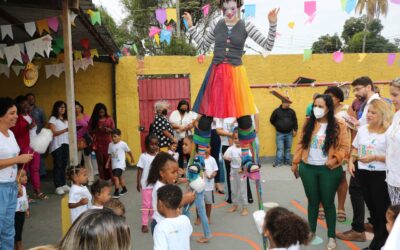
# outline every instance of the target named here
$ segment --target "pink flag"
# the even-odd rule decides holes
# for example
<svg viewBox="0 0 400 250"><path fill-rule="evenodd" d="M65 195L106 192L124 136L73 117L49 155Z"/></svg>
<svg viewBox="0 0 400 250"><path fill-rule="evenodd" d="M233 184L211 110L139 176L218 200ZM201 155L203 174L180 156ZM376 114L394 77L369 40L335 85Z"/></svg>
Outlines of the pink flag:
<svg viewBox="0 0 400 250"><path fill-rule="evenodd" d="M53 17L47 18L48 26L55 32L59 31L58 30L59 22L58 17L54 16L56 17Z"/></svg>
<svg viewBox="0 0 400 250"><path fill-rule="evenodd" d="M392 0L390 1L394 4L399 4L400 6L400 0Z"/></svg>
<svg viewBox="0 0 400 250"><path fill-rule="evenodd" d="M203 5L202 9L204 17L207 17L209 13L210 4L208 4L204 6Z"/></svg>
<svg viewBox="0 0 400 250"><path fill-rule="evenodd" d="M304 11L308 16L312 16L316 11L316 1L305 1L304 4Z"/></svg>
<svg viewBox="0 0 400 250"><path fill-rule="evenodd" d="M161 29L157 27L153 26L152 25L149 32L149 36L151 37L155 37L153 36L155 35L159 33L160 33Z"/></svg>
<svg viewBox="0 0 400 250"><path fill-rule="evenodd" d="M156 18L157 20L160 24L164 24L166 22L167 18L166 9L158 9L154 12L156 13Z"/></svg>
<svg viewBox="0 0 400 250"><path fill-rule="evenodd" d="M390 53L389 55L388 53L388 57L387 64L390 66L394 64L396 58L396 54L394 53Z"/></svg>
<svg viewBox="0 0 400 250"><path fill-rule="evenodd" d="M166 28L166 30L171 31L173 31L173 26L172 25L168 25Z"/></svg>
<svg viewBox="0 0 400 250"><path fill-rule="evenodd" d="M333 53L333 60L337 63L339 63L343 61L344 57L344 53L340 51L337 51Z"/></svg>

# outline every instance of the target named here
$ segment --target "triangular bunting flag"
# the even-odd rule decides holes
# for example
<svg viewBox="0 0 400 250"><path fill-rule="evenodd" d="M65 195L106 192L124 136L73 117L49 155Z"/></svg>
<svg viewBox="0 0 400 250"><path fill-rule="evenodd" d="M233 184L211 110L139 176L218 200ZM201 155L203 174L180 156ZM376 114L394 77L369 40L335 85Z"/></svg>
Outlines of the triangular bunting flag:
<svg viewBox="0 0 400 250"><path fill-rule="evenodd" d="M171 41L171 37L172 33L170 31L166 30L162 30L160 36L160 40L161 42L166 41L169 45Z"/></svg>
<svg viewBox="0 0 400 250"><path fill-rule="evenodd" d="M149 35L151 38L155 36L157 34L161 32L161 29L157 27L153 26L150 27Z"/></svg>
<svg viewBox="0 0 400 250"><path fill-rule="evenodd" d="M157 21L161 24L164 25L167 19L166 9L157 9L155 12Z"/></svg>
<svg viewBox="0 0 400 250"><path fill-rule="evenodd" d="M46 65L45 67L46 75L46 79L47 79L53 75L57 77L58 78L60 77L61 73L65 71L65 67L64 63L59 63L61 64L56 64Z"/></svg>
<svg viewBox="0 0 400 250"><path fill-rule="evenodd" d="M36 21L37 29L39 34L42 35L42 34L45 30L49 35L50 32L47 20L45 19L40 20Z"/></svg>
<svg viewBox="0 0 400 250"><path fill-rule="evenodd" d="M82 67L82 59L77 59L79 60L75 60L73 61L75 72L76 74Z"/></svg>
<svg viewBox="0 0 400 250"><path fill-rule="evenodd" d="M4 53L3 49L8 45L6 44L0 44L0 59L4 58Z"/></svg>
<svg viewBox="0 0 400 250"><path fill-rule="evenodd" d="M209 13L210 5L211 4L208 4L202 7L203 15L205 17L207 17Z"/></svg>
<svg viewBox="0 0 400 250"><path fill-rule="evenodd" d="M81 51L79 51L75 50L74 53L74 58L75 60L82 59L82 55Z"/></svg>
<svg viewBox="0 0 400 250"><path fill-rule="evenodd" d="M10 25L1 25L0 27L2 40L4 40L6 36L9 36L12 40L13 38L12 26Z"/></svg>
<svg viewBox="0 0 400 250"><path fill-rule="evenodd" d="M31 37L35 34L36 30L36 27L35 22L30 22L28 23L24 23L24 26L26 31Z"/></svg>
<svg viewBox="0 0 400 250"><path fill-rule="evenodd" d="M74 12L72 11L71 10L69 14L70 14L71 25L74 27L76 27L75 20L77 16L78 15Z"/></svg>
<svg viewBox="0 0 400 250"><path fill-rule="evenodd" d="M154 38L158 46L160 45L160 38L159 34L155 34Z"/></svg>
<svg viewBox="0 0 400 250"><path fill-rule="evenodd" d="M97 59L99 57L98 50L96 49L91 49L90 52L92 58L94 58L96 55Z"/></svg>
<svg viewBox="0 0 400 250"><path fill-rule="evenodd" d="M0 64L0 77L3 73L8 79L10 75L10 68L5 64Z"/></svg>
<svg viewBox="0 0 400 250"><path fill-rule="evenodd" d="M12 68L16 76L20 76L19 75L22 69L23 70L25 67L26 66L14 65L10 68Z"/></svg>
<svg viewBox="0 0 400 250"><path fill-rule="evenodd" d="M19 46L20 50L21 53L25 53L25 44L23 43L18 43L17 45Z"/></svg>
<svg viewBox="0 0 400 250"><path fill-rule="evenodd" d="M62 49L60 50L64 49L64 40L62 36L58 36L60 37L56 37L54 40L54 45L60 49Z"/></svg>
<svg viewBox="0 0 400 250"><path fill-rule="evenodd" d="M15 45L6 47L3 49L7 60L8 67L10 67L14 59L20 62L21 63L23 63L19 46L16 43Z"/></svg>
<svg viewBox="0 0 400 250"><path fill-rule="evenodd" d="M138 55L138 49L136 45L137 44L133 44L133 49L136 55L137 53Z"/></svg>
<svg viewBox="0 0 400 250"><path fill-rule="evenodd" d="M170 22L168 21L174 20L176 23L177 17L177 12L175 8L167 8L166 11L167 21Z"/></svg>
<svg viewBox="0 0 400 250"><path fill-rule="evenodd" d="M58 31L59 21L58 17L54 16L56 17L53 17L47 18L47 21L48 25L50 28L51 29L55 32L57 32Z"/></svg>
<svg viewBox="0 0 400 250"><path fill-rule="evenodd" d="M80 40L80 44L81 44L83 48L88 49L89 49L89 39L88 38L84 38Z"/></svg>
<svg viewBox="0 0 400 250"><path fill-rule="evenodd" d="M89 16L91 17L91 21L92 25L95 25L96 23L100 25L101 25L101 16L99 11L93 11L93 13Z"/></svg>

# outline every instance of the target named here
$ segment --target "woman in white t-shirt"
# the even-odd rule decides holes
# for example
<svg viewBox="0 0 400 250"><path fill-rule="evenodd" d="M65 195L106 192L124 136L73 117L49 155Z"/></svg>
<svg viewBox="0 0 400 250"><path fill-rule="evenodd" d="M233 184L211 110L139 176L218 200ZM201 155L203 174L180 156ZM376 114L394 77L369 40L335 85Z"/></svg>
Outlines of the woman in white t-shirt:
<svg viewBox="0 0 400 250"><path fill-rule="evenodd" d="M62 195L70 189L66 183L65 171L68 164L69 158L69 148L68 127L68 123L66 107L66 103L62 101L58 101L54 103L51 115L49 122L49 127L53 133L53 139L50 145L49 150L53 157L53 178L56 190L55 189L55 194Z"/></svg>
<svg viewBox="0 0 400 250"><path fill-rule="evenodd" d="M34 155L30 154L23 154L19 155L20 149L14 136L13 132L9 129L15 126L18 117L15 102L10 98L0 98L0 205L3 209L0 209L0 249L14 249L14 235L15 237L14 222L15 210L17 206L17 196L18 190L16 181L17 175L17 164L25 164L31 161Z"/></svg>
<svg viewBox="0 0 400 250"><path fill-rule="evenodd" d="M370 211L371 220L373 223L374 237L369 247L371 249L381 249L385 242L388 235L386 228L386 211L390 204L390 200L387 185L385 181L387 168L385 163L386 155L386 137L385 133L391 122L392 114L390 107L387 103L379 99L375 99L370 102L367 115L367 124L360 127L352 144L353 148L349 163L349 171L353 177L356 170L357 172L357 177L363 193L363 197ZM358 168L356 169L353 162L358 159Z"/></svg>
<svg viewBox="0 0 400 250"><path fill-rule="evenodd" d="M308 201L308 219L310 226L311 234L315 235L317 223L319 204L322 202L324 209L328 230L328 242L326 249L332 250L336 248L335 232L336 224L336 210L334 200L336 191L342 178L342 164L350 149L350 143L349 134L347 129L345 123L335 118L333 101L331 95L318 95L314 101L312 112L303 129L301 137L296 148L292 169L296 177L301 177Z"/></svg>
<svg viewBox="0 0 400 250"><path fill-rule="evenodd" d="M179 158L178 163L180 168L184 168L184 163L189 157L184 155L182 150L183 140L186 136L192 134L193 124L197 117L197 114L191 111L190 110L189 102L185 100L181 100L178 104L177 109L171 113L169 117L169 121L174 131L175 138L178 140L178 144L177 151L179 154Z"/></svg>
<svg viewBox="0 0 400 250"><path fill-rule="evenodd" d="M396 205L400 204L400 166L399 162L400 150L399 144L400 146L400 78L396 78L391 84L390 89L391 100L395 108L396 112L394 116L393 121L386 133L387 140L386 163L388 169L387 178L386 180L388 185L389 196L391 200L392 205Z"/></svg>

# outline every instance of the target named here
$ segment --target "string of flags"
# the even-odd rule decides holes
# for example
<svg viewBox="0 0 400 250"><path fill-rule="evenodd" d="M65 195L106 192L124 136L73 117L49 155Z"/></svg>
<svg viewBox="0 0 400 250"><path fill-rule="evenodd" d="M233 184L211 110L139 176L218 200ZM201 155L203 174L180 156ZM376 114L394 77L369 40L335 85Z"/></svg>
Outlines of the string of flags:
<svg viewBox="0 0 400 250"><path fill-rule="evenodd" d="M334 62L339 64L340 63L344 61L345 54L341 51L336 51L332 53L332 59ZM390 66L394 65L396 61L397 55L396 53L388 53L387 58L387 65ZM303 62L305 62L311 60L312 56L312 49L305 49L303 53ZM358 54L359 58L358 61L359 63L363 62L366 57L367 57L367 53L360 53ZM400 65L400 59L399 61L399 67Z"/></svg>

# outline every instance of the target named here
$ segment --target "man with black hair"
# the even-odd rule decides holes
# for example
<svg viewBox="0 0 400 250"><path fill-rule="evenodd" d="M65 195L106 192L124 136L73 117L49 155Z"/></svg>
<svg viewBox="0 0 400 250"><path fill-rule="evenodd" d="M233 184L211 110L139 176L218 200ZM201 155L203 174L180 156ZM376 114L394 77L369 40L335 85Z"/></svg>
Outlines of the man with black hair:
<svg viewBox="0 0 400 250"><path fill-rule="evenodd" d="M167 250L171 249L176 250L190 250L190 237L193 231L190 221L187 216L181 214L179 209L183 195L181 189L177 186L169 184L162 187L157 190L157 210L165 219L158 223L155 228L153 237L154 243L154 250Z"/></svg>

